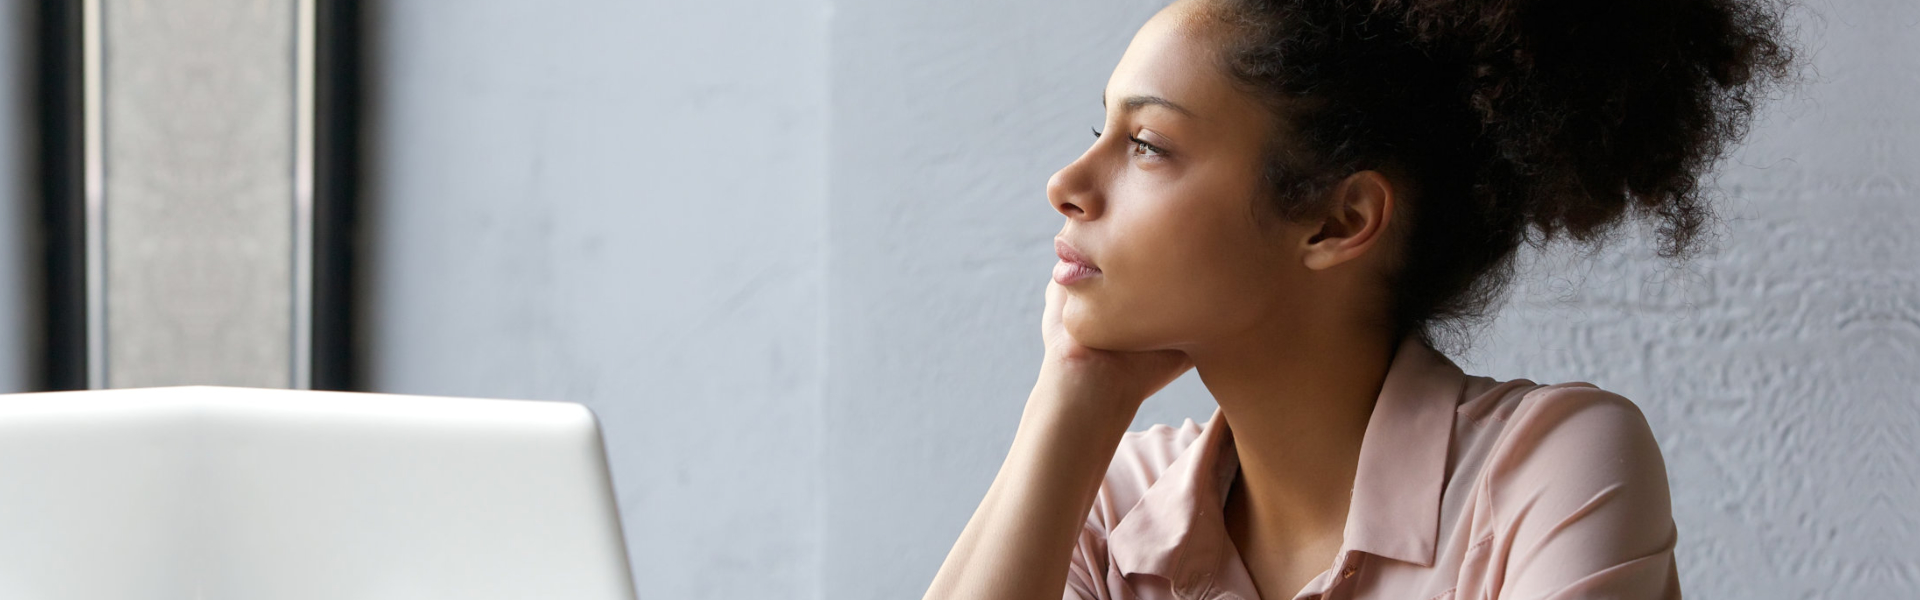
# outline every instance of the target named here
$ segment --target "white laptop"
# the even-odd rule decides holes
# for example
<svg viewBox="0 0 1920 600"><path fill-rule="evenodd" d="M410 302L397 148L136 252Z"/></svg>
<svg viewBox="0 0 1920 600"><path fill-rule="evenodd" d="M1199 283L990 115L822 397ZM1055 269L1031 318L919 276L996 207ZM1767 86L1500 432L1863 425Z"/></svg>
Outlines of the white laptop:
<svg viewBox="0 0 1920 600"><path fill-rule="evenodd" d="M602 442L593 414L578 404L208 387L0 395L0 599L367 600L552 598L630 600L634 593Z"/></svg>

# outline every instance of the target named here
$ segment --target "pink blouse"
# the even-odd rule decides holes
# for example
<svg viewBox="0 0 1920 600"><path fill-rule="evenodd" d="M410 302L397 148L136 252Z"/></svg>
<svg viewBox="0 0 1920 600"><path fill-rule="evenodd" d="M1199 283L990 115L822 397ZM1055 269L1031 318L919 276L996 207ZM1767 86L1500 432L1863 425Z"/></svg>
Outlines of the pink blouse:
<svg viewBox="0 0 1920 600"><path fill-rule="evenodd" d="M1291 597L1301 599L1489 600L1493 599L1680 598L1673 551L1676 537L1662 457L1644 417L1629 400L1583 383L1543 386L1524 380L1501 382L1467 375L1438 353L1411 339L1399 347L1364 435L1342 546L1331 566ZM1073 551L1065 598L1113 600L1253 600L1260 597L1221 519L1224 500L1239 467L1231 432L1218 410L1203 427L1190 420L1177 429L1161 425L1124 436Z"/></svg>

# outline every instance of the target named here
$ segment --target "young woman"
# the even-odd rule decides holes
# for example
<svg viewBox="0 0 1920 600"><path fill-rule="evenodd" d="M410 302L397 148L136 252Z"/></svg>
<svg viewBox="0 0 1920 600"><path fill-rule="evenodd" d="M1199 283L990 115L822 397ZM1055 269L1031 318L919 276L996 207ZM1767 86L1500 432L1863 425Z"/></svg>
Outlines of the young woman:
<svg viewBox="0 0 1920 600"><path fill-rule="evenodd" d="M1006 462L931 585L930 598L1246 599L1263 598L1676 598L1675 529L1661 454L1641 413L1627 400L1584 383L1549 385L1467 376L1432 346L1442 333L1467 330L1504 288L1517 246L1562 236L1595 243L1621 221L1641 217L1659 228L1667 256L1684 256L1711 216L1699 179L1744 132L1756 100L1790 68L1775 10L1740 0L1180 0L1142 27L1103 90L1107 117L1090 149L1049 181L1048 199L1066 218L1042 324L1046 356ZM1195 369L1220 406L1206 425L1124 432L1142 401L1189 368Z"/></svg>

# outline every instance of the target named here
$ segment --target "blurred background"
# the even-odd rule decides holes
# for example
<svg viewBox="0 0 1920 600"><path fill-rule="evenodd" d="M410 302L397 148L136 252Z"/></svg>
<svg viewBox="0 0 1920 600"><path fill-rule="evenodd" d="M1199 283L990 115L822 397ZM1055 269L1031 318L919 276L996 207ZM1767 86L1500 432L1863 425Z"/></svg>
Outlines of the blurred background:
<svg viewBox="0 0 1920 600"><path fill-rule="evenodd" d="M998 468L1038 368L1041 301L1060 219L1043 197L1046 177L1082 152L1103 113L1098 94L1130 36L1165 1L533 0L5 0L0 9L0 203L0 392L202 383L584 402L603 420L638 588L644 598L918 598ZM1718 170L1723 221L1716 251L1684 265L1665 264L1631 233L1597 255L1564 248L1529 253L1511 304L1457 361L1471 373L1548 382L1585 380L1634 398L1648 415L1669 463L1684 588L1695 598L1920 597L1920 273L1920 110L1920 6L1907 0L1808 0L1791 12L1809 79L1767 107L1747 144ZM1206 419L1212 402L1191 375L1147 403L1135 426Z"/></svg>

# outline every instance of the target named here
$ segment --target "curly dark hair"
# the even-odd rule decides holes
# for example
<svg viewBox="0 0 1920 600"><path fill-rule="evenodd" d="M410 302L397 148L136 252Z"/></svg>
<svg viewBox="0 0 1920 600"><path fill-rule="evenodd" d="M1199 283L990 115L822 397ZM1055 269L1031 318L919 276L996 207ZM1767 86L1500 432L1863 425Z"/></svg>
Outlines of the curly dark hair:
<svg viewBox="0 0 1920 600"><path fill-rule="evenodd" d="M1404 247L1390 285L1392 324L1400 335L1417 333L1434 345L1443 331L1462 334L1483 321L1513 277L1513 258L1521 243L1542 245L1562 236L1597 247L1626 216L1650 219L1659 233L1661 255L1676 260L1691 256L1714 215L1701 180L1746 133L1759 100L1792 76L1793 52L1781 35L1784 6L1745 0L1212 0L1208 10L1224 27L1222 61L1235 82L1269 102L1281 118L1266 172L1280 216L1297 221L1324 214L1331 186L1359 170L1392 168L1412 180Z"/></svg>

